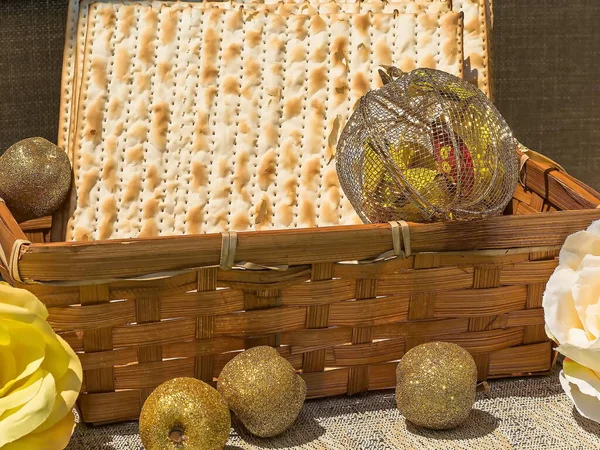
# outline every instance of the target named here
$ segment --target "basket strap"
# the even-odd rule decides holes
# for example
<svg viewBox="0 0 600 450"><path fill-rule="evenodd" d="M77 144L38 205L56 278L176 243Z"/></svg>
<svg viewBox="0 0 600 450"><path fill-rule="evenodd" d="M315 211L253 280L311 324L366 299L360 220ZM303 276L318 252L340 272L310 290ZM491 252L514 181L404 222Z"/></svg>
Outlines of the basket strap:
<svg viewBox="0 0 600 450"><path fill-rule="evenodd" d="M6 255L4 251L0 245L0 258L4 266L8 271L11 278L16 282L23 283L18 268L18 261L21 251L21 247L24 245L29 245L32 243L30 241L21 239L16 239L13 243L11 250L10 255Z"/></svg>
<svg viewBox="0 0 600 450"><path fill-rule="evenodd" d="M527 161L531 158L526 153L523 153L520 158L519 167L519 181L523 187L526 187L526 181L527 173L525 169L524 171Z"/></svg>
<svg viewBox="0 0 600 450"><path fill-rule="evenodd" d="M237 234L235 231L221 232L222 238L220 262L219 267L223 270L230 270L234 269L241 270L271 270L284 271L288 269L290 265L263 265L250 262L235 262L235 257L238 243Z"/></svg>
<svg viewBox="0 0 600 450"><path fill-rule="evenodd" d="M222 232L222 237L221 251L220 262L220 268L223 270L229 270L233 267L237 248L237 234L235 231Z"/></svg>
<svg viewBox="0 0 600 450"><path fill-rule="evenodd" d="M542 162L554 168L559 170L564 173L568 172L558 163L550 158L538 152L534 151L530 149L518 141L517 147L520 152L526 157L525 162L529 159L536 161ZM522 156L521 160L521 164L524 165Z"/></svg>
<svg viewBox="0 0 600 450"><path fill-rule="evenodd" d="M338 264L369 264L381 262L399 257L403 258L407 258L412 255L411 247L410 228L408 222L401 220L399 221L393 221L387 222L390 224L391 230L393 249L385 252L372 259L356 261L343 261Z"/></svg>
<svg viewBox="0 0 600 450"><path fill-rule="evenodd" d="M393 255L397 257L397 256L401 256L404 258L411 256L410 228L407 222L402 220L403 221L393 221L389 222L391 228L393 244ZM404 244L404 250L402 250L402 244Z"/></svg>

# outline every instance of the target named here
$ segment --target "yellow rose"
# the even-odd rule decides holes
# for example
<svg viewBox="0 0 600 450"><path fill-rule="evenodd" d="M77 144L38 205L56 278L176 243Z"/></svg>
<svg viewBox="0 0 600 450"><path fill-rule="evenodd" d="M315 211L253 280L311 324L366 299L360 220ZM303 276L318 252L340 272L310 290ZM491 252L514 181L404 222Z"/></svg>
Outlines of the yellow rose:
<svg viewBox="0 0 600 450"><path fill-rule="evenodd" d="M547 334L560 345L556 349L567 357L560 375L560 381L567 395L571 398L579 412L587 418L600 422L600 221L595 221L587 230L576 233L567 238L560 252L559 265L549 280L543 298L543 303Z"/></svg>
<svg viewBox="0 0 600 450"><path fill-rule="evenodd" d="M74 418L72 409L81 388L82 372L80 361L67 343L55 333L46 321L48 313L44 305L32 294L25 290L12 288L7 283L0 283L0 449L5 450L62 450L67 446L74 427Z"/></svg>

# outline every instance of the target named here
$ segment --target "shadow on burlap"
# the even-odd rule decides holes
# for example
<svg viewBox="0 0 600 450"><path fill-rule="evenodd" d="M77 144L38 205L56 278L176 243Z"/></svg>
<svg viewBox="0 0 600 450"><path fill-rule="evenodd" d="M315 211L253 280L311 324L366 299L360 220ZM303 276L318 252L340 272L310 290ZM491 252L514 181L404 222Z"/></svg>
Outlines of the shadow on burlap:
<svg viewBox="0 0 600 450"><path fill-rule="evenodd" d="M466 423L457 429L446 431L436 431L420 429L406 422L395 406L394 391L385 391L353 397L341 397L308 401L296 424L283 435L270 439L257 439L248 434L236 423L226 450L253 449L329 449L333 450L426 449L475 449L479 450L506 449L540 450L544 449L589 449L600 448L600 425L581 417L576 411L558 383L558 366L550 376L492 381L490 394L479 393L475 407ZM137 430L137 422L93 428L78 425L68 450L142 450Z"/></svg>

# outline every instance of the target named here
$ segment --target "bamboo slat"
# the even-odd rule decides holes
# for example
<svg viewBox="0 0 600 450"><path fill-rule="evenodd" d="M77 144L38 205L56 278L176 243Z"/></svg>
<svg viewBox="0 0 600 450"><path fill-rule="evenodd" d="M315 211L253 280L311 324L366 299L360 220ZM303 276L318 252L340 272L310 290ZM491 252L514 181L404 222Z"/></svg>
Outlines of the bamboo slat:
<svg viewBox="0 0 600 450"><path fill-rule="evenodd" d="M125 301L110 302L82 307L78 306L54 307L48 309L49 314L48 321L56 331L71 330L73 323L81 323L81 330L95 329L101 327L113 327L130 323L136 321L135 309L135 305L134 301L125 300Z"/></svg>
<svg viewBox="0 0 600 450"><path fill-rule="evenodd" d="M526 284L535 283L543 283L545 284L556 268L558 261L554 259L546 261L532 261L503 266L500 275L500 283L503 285Z"/></svg>
<svg viewBox="0 0 600 450"><path fill-rule="evenodd" d="M42 230L46 230L51 228L52 224L52 217L48 216L49 217L45 217L34 219L19 223L20 229L24 232Z"/></svg>
<svg viewBox="0 0 600 450"><path fill-rule="evenodd" d="M536 283L527 285L527 296L526 311L538 311L542 309L542 300L545 287L545 283ZM524 344L530 344L543 342L547 340L544 324L540 323L541 324L526 326L524 332Z"/></svg>
<svg viewBox="0 0 600 450"><path fill-rule="evenodd" d="M511 348L507 348L491 355L489 373L490 377L502 377L526 374L529 373L533 374L547 371L551 368L552 360L551 342L545 342L537 344L527 345Z"/></svg>
<svg viewBox="0 0 600 450"><path fill-rule="evenodd" d="M240 335L249 336L253 334L270 333L275 333L304 328L306 317L306 310L302 308L274 308L272 309L258 310L218 316L215 320L215 334L221 334Z"/></svg>
<svg viewBox="0 0 600 450"><path fill-rule="evenodd" d="M330 305L329 312L329 326L341 326L368 327L388 323L392 323L406 320L408 316L408 297L387 297L385 298L375 298L368 301L350 301L337 303Z"/></svg>
<svg viewBox="0 0 600 450"><path fill-rule="evenodd" d="M518 285L486 289L478 289L460 290L440 292L435 295L435 303L434 316L439 318L448 317L464 317L497 315L505 312L518 311L524 309L527 299L527 290L526 286Z"/></svg>
<svg viewBox="0 0 600 450"><path fill-rule="evenodd" d="M562 210L592 209L597 207L600 203L597 193L587 187L583 188L582 185L574 183L573 178L553 168L549 165L542 162L533 162L531 160L527 162L526 175L527 187L537 194Z"/></svg>
<svg viewBox="0 0 600 450"><path fill-rule="evenodd" d="M113 328L112 342L115 347L138 346L157 344L166 344L194 339L195 335L195 320L191 319L184 319L180 320L176 320L146 323L125 325Z"/></svg>
<svg viewBox="0 0 600 450"><path fill-rule="evenodd" d="M84 370L89 370L105 368L111 368L118 365L126 365L134 362L138 362L137 356L137 352L135 348L121 348L123 349L110 350L91 353L81 353L79 356L83 369Z"/></svg>
<svg viewBox="0 0 600 450"><path fill-rule="evenodd" d="M178 295L171 295L163 297L161 303L161 315L163 319L190 317L207 316L211 316L235 312L243 310L244 304L242 291L230 289L224 289L222 290L213 290L183 293Z"/></svg>
<svg viewBox="0 0 600 450"><path fill-rule="evenodd" d="M161 361L127 365L115 367L115 389L122 389L154 388L160 384L173 378L180 377L194 377L194 363L193 359L176 359L174 360L165 360Z"/></svg>
<svg viewBox="0 0 600 450"><path fill-rule="evenodd" d="M333 365L338 366L362 366L399 359L403 356L405 349L405 343L403 339L390 339L377 342L357 343L353 345L338 346L333 348Z"/></svg>
<svg viewBox="0 0 600 450"><path fill-rule="evenodd" d="M311 373L303 373L302 376L307 384L307 399L315 398L333 396L347 393L347 384L349 368L342 368L327 371Z"/></svg>
<svg viewBox="0 0 600 450"><path fill-rule="evenodd" d="M294 288L282 293L282 304L290 304L287 299L297 299L295 303L297 306L307 305L306 328L310 330L326 328L329 320L329 304L323 304L318 300L324 298L338 300L344 300L351 297L351 293L355 288L355 282L344 283L340 286L335 286L336 283L331 280L333 276L333 264L320 264L318 263L311 266L311 283L306 283L298 285ZM303 352L302 369L305 373L316 372L322 372L325 367L325 348L317 345L311 347L309 343L302 342L300 345L308 346L310 350ZM326 294L315 297L312 287L316 285L326 289ZM308 292L305 286L310 286Z"/></svg>
<svg viewBox="0 0 600 450"><path fill-rule="evenodd" d="M102 279L125 278L219 264L221 235L201 235L106 241L84 243L32 244L21 257L19 271L23 279L42 281L75 281L82 282ZM414 253L420 252L560 246L568 235L588 227L593 220L600 219L600 210L581 210L537 214L532 216L505 216L467 222L449 222L411 225L411 245ZM267 265L275 263L300 265L314 263L371 259L391 249L391 232L388 223L311 229L282 230L238 233L237 259Z"/></svg>
<svg viewBox="0 0 600 450"><path fill-rule="evenodd" d="M395 388L396 386L396 373L397 365L396 361L391 363L381 364L371 366L370 370L369 385L369 390L377 390Z"/></svg>
<svg viewBox="0 0 600 450"><path fill-rule="evenodd" d="M133 390L122 391L97 394L81 393L78 402L83 416L83 420L88 423L101 424L107 422L132 420L138 418L141 408L139 391Z"/></svg>
<svg viewBox="0 0 600 450"><path fill-rule="evenodd" d="M215 320L214 315L218 313L226 313L236 311L243 307L244 303L244 294L240 293L236 296L229 295L235 293L235 291L229 290L217 292L217 288L218 270L214 267L200 269L197 273L197 295L206 298L211 298L217 297L216 305L212 306L210 301L200 301L193 305L204 305L200 308L194 308L188 313L197 315L196 322L195 338L197 343L205 345L210 343L214 335L215 326ZM211 382L213 378L215 363L215 356L211 353L197 354L194 365L194 374L196 378L206 382ZM180 301L171 301L174 312L179 310ZM196 348L194 350L198 351L200 349Z"/></svg>
<svg viewBox="0 0 600 450"><path fill-rule="evenodd" d="M282 304L289 306L303 306L320 305L353 299L356 288L356 280L349 279L323 280L314 280L309 283L303 283L295 285L283 291L282 296Z"/></svg>
<svg viewBox="0 0 600 450"><path fill-rule="evenodd" d="M377 295L392 295L400 293L461 289L470 289L473 285L473 268L468 268L448 267L446 268L437 268L406 271L391 275L384 275L379 279Z"/></svg>

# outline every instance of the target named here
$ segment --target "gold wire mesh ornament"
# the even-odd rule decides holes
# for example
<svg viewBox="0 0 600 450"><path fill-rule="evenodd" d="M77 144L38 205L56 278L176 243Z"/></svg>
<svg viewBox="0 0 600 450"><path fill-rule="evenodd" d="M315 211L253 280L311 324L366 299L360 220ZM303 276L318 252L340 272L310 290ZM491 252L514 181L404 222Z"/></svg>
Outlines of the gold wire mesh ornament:
<svg viewBox="0 0 600 450"><path fill-rule="evenodd" d="M512 197L518 181L518 160L515 140L507 124L489 99L475 86L452 75L441 71L421 68L405 74L395 67L385 67L380 73L384 86L363 96L341 134L336 153L336 165L341 187L364 222L373 223L401 220L420 222L448 220L465 220L501 214Z"/></svg>

